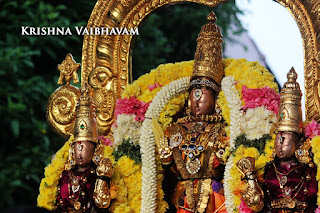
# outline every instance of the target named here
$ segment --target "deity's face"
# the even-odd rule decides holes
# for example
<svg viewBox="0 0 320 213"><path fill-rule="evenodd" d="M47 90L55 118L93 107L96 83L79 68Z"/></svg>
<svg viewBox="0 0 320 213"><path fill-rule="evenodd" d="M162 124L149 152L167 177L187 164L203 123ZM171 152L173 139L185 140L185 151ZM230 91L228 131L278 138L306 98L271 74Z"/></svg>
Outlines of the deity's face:
<svg viewBox="0 0 320 213"><path fill-rule="evenodd" d="M275 145L275 151L277 156L280 160L281 161L288 161L293 159L295 154L296 146L298 143L298 137L295 133L291 132L278 132L276 136Z"/></svg>
<svg viewBox="0 0 320 213"><path fill-rule="evenodd" d="M190 108L192 116L193 115L210 115L214 114L215 110L215 92L209 88L204 86L202 87L195 87L191 89L190 94L190 100L191 104Z"/></svg>
<svg viewBox="0 0 320 213"><path fill-rule="evenodd" d="M82 168L86 168L92 163L92 159L94 154L95 146L95 144L87 141L83 142L76 142L74 145L74 156L76 165L81 169Z"/></svg>

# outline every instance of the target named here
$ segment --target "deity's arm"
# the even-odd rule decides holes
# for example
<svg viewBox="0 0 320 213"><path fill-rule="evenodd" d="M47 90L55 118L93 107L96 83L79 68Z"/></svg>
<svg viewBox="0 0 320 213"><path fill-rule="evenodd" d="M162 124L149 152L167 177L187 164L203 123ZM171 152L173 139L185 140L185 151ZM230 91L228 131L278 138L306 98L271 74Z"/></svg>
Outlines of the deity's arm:
<svg viewBox="0 0 320 213"><path fill-rule="evenodd" d="M110 204L112 197L110 190L110 186L111 182L110 179L113 174L114 170L113 165L110 159L108 158L104 158L100 163L97 168L96 171L98 177L96 181L95 186L93 197L94 197L94 201L98 208L107 209L110 205Z"/></svg>
<svg viewBox="0 0 320 213"><path fill-rule="evenodd" d="M237 162L237 166L240 171L244 176L244 179L245 177L247 183L246 190L242 191L241 194L244 201L253 211L258 212L262 210L264 206L264 194L258 183L257 178L257 176L255 172L255 158L246 157L241 159Z"/></svg>

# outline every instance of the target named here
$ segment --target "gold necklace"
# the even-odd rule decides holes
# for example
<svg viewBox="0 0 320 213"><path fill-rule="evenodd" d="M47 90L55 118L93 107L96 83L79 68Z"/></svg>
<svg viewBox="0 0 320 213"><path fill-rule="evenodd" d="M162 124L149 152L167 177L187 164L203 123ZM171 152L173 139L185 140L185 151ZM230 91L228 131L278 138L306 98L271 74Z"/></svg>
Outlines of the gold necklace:
<svg viewBox="0 0 320 213"><path fill-rule="evenodd" d="M177 121L177 123L185 123L194 121L211 122L221 122L222 120L222 116L219 114L216 114L212 115L201 115L195 116L191 115L183 117L184 118L179 118Z"/></svg>
<svg viewBox="0 0 320 213"><path fill-rule="evenodd" d="M74 175L72 171L70 172L69 183L69 190L70 200L73 205L75 209L75 210L79 210L81 207L82 206L80 200L79 202L80 192L77 198L75 198L75 194L80 191L80 185L81 177L77 176Z"/></svg>
<svg viewBox="0 0 320 213"><path fill-rule="evenodd" d="M287 199L286 202L289 207L290 208L294 208L296 204L295 199L295 198L301 190L305 180L304 176L301 176L301 178L298 184L292 189L290 187L286 186L284 186L287 182L287 176L293 171L305 165L303 165L303 164L295 168L290 170L289 172L285 174L278 171L273 161L273 165L275 169L277 179L278 179L280 187L281 190L284 198ZM292 198L292 193L295 192L296 190L296 192ZM280 174L283 176L279 177L279 175ZM281 178L284 177L286 178Z"/></svg>
<svg viewBox="0 0 320 213"><path fill-rule="evenodd" d="M279 172L274 163L273 161L273 165L276 173L276 176L279 182L281 190L287 182L288 178L288 175L293 171L305 165L303 165L303 164L297 167L292 169L287 173L286 174L281 172ZM279 173L282 176L280 177L279 178Z"/></svg>

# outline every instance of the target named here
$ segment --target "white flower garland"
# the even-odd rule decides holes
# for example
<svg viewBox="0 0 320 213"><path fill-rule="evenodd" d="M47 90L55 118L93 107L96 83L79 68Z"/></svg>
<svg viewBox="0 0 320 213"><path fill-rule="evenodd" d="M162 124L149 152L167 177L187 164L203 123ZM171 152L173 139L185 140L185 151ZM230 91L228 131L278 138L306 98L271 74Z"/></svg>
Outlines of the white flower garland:
<svg viewBox="0 0 320 213"><path fill-rule="evenodd" d="M227 76L222 79L221 88L228 104L230 111L230 149L235 148L235 141L237 137L241 134L241 129L240 127L241 123L241 119L243 116L241 109L241 101L240 96L238 92L235 87L235 81L233 76ZM233 165L233 158L234 157L230 156L226 164L224 176L224 184L225 196L226 200L225 205L228 212L233 212L234 202L234 196L229 184L231 181L232 183L231 169Z"/></svg>
<svg viewBox="0 0 320 213"><path fill-rule="evenodd" d="M148 118L156 117L157 118L159 117L160 113L169 101L170 100L180 93L185 92L188 88L190 80L190 77L186 77L179 79L172 82L161 89L154 98L147 111L145 115L146 119L142 122L141 134L139 143L141 147L140 149L141 153L142 165L142 178L141 201L141 213L147 213L156 212L157 204L156 200L157 198L157 171L156 167L155 144L155 139L153 133L152 124L152 120Z"/></svg>
<svg viewBox="0 0 320 213"><path fill-rule="evenodd" d="M241 134L241 130L240 126L241 124L241 120L243 116L243 114L241 110L241 101L240 96L235 86L235 81L233 76L227 76L222 79L221 86L221 88L228 104L228 106L230 110L230 148L234 148L235 146L235 141L237 137Z"/></svg>
<svg viewBox="0 0 320 213"><path fill-rule="evenodd" d="M233 181L232 179L231 170L231 169L233 165L234 157L231 155L230 155L227 162L225 167L224 178L224 187L225 201L225 205L228 213L230 213L234 212L234 208L235 204L234 195L230 187L229 183Z"/></svg>

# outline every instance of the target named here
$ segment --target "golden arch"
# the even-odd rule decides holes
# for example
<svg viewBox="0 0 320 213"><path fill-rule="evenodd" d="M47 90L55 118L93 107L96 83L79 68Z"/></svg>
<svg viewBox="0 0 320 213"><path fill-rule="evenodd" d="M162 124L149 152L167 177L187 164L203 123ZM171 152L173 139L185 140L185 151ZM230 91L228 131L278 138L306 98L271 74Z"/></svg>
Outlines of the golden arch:
<svg viewBox="0 0 320 213"><path fill-rule="evenodd" d="M121 94L128 83L129 76L132 72L131 67L131 58L130 51L133 35L117 35L113 36L101 35L97 36L87 35L84 38L82 54L82 64L81 83L87 82L91 71L101 67L105 68L111 72L113 77L94 89L98 92L107 88L108 93L117 99ZM320 120L320 78L320 51L320 4L318 0L311 0L307 1L299 0L274 0L286 8L291 13L297 24L300 30L303 42L304 48L305 91L306 97L306 118ZM145 17L160 7L181 2L192 2L202 4L211 7L215 7L227 1L228 0L131 0L98 0L93 10L87 25L89 27L105 27L110 28L114 27L133 28L137 28ZM108 134L111 122L110 119L100 124L100 133Z"/></svg>

